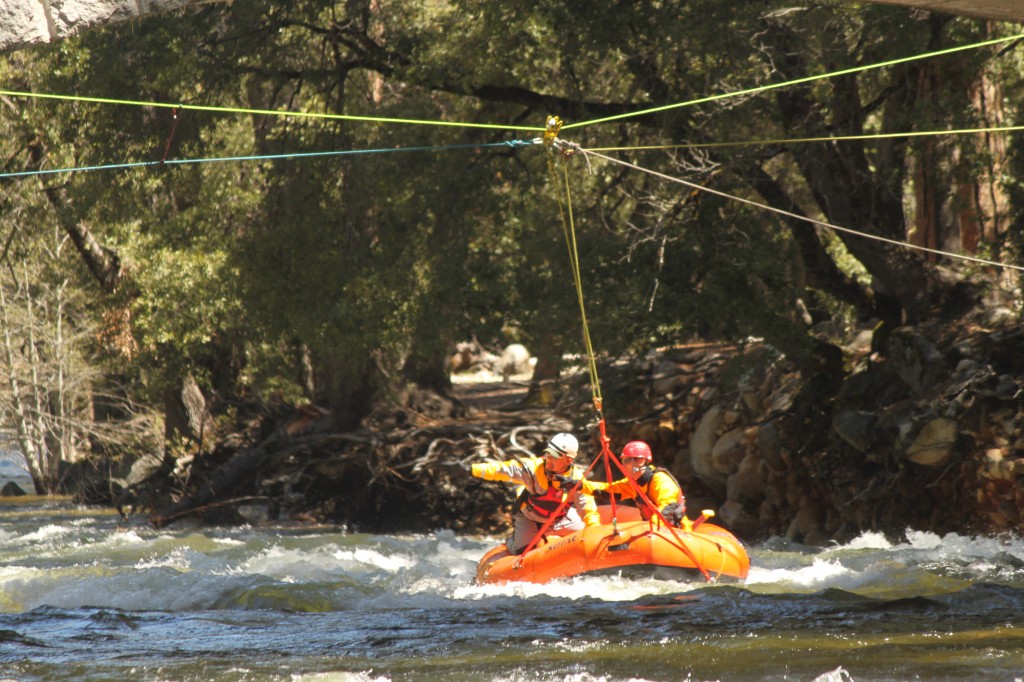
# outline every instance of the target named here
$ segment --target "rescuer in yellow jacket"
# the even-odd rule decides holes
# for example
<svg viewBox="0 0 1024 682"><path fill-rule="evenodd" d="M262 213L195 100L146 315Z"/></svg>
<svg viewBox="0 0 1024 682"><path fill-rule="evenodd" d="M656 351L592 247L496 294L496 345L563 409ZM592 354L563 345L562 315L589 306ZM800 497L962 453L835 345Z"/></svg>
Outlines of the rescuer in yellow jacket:
<svg viewBox="0 0 1024 682"><path fill-rule="evenodd" d="M600 519L593 496L581 488L575 493L571 493L574 481L583 478L583 471L573 465L579 449L577 438L567 433L558 433L548 441L541 457L531 456L496 462L473 463L468 473L483 480L514 483L520 485L520 492L513 506L513 532L505 543L510 554L522 554L549 519L556 517L548 532L559 535L565 535L591 525L599 525Z"/></svg>
<svg viewBox="0 0 1024 682"><path fill-rule="evenodd" d="M638 487L668 521L677 527L685 514L685 498L680 486L673 475L666 469L653 466L651 449L644 441L632 441L624 446L620 459L628 477L609 483L585 480L583 488L586 492L599 490L618 495L625 499L635 499L637 505L643 511L644 506L637 492ZM650 516L649 511L645 516Z"/></svg>

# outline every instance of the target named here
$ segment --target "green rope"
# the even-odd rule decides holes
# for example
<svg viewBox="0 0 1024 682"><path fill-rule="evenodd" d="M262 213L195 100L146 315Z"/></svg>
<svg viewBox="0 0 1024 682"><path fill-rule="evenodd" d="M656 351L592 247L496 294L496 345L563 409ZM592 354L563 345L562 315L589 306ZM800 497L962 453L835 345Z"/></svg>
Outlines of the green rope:
<svg viewBox="0 0 1024 682"><path fill-rule="evenodd" d="M731 98L757 94L772 90L834 77L877 69L917 60L946 55L977 48L1018 40L1024 38L1024 32L1009 37L992 39L968 45L954 47L873 64L849 68L841 70L727 93L723 93L683 102L653 108L570 124L561 126L563 130L613 121Z"/></svg>
<svg viewBox="0 0 1024 682"><path fill-rule="evenodd" d="M572 208L567 164L562 154L562 164L565 200L564 206L561 192L555 192L572 272L580 312L583 337L589 375L594 403L599 406L603 403L595 356L592 345L586 313ZM559 180L553 158L555 152L549 149L548 165L552 176L553 185L557 187Z"/></svg>
<svg viewBox="0 0 1024 682"><path fill-rule="evenodd" d="M546 130L541 127L530 127L490 124L382 117L295 111L287 111L206 105L158 102L57 94L4 90L0 90L0 94L5 96L118 105L139 106L208 112L253 114L273 116L366 122L444 126L467 128L479 128L505 130Z"/></svg>

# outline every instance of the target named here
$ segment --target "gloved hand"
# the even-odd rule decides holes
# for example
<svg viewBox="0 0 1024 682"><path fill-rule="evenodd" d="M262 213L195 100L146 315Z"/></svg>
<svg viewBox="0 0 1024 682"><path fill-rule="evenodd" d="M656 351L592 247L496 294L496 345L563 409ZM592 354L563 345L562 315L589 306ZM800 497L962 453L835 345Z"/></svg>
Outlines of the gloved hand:
<svg viewBox="0 0 1024 682"><path fill-rule="evenodd" d="M440 470L446 473L452 480L456 480L471 477L472 469L471 465L466 463L454 461L448 462L441 462L438 466Z"/></svg>
<svg viewBox="0 0 1024 682"><path fill-rule="evenodd" d="M667 505L661 510L661 513L669 523L675 526L680 526L682 519L685 515L685 503L675 502Z"/></svg>
<svg viewBox="0 0 1024 682"><path fill-rule="evenodd" d="M563 490L570 490L576 487L582 481L570 477L558 474L553 474L552 478L557 481Z"/></svg>

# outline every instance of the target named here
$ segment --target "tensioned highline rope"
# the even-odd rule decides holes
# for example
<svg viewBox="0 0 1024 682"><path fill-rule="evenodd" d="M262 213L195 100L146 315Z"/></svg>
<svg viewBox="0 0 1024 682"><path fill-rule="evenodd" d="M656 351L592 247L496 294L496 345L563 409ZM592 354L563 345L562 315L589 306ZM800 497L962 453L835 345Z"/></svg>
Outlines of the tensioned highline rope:
<svg viewBox="0 0 1024 682"><path fill-rule="evenodd" d="M15 97L132 106L142 106L206 112L256 114L261 115L361 122L443 126L487 129L545 131L544 127L525 126L416 119L299 111L289 111L149 101L11 90L0 89L0 95ZM917 60L946 55L987 46L1024 39L1024 33L881 62L802 78L704 97L692 100L565 125L562 129L568 129L612 121L746 95L750 95L799 84L886 67Z"/></svg>
<svg viewBox="0 0 1024 682"><path fill-rule="evenodd" d="M306 152L224 157L212 157L192 159L173 159L61 168L0 173L0 178L10 178L103 170L127 169L131 168L211 163L270 160L333 156L357 155L419 151L444 151L462 149L504 147L516 148L540 143L540 138L532 140L511 140L495 143L461 144L433 146L405 147L358 150L343 150L316 152Z"/></svg>
<svg viewBox="0 0 1024 682"><path fill-rule="evenodd" d="M0 95L17 97L118 105L137 106L223 113L238 113L274 116L379 123L443 126L466 128L478 128L504 130L521 130L544 131L543 127L515 126L503 124L492 124L369 116L298 111L289 111L176 103L145 101L123 99L5 90L0 90Z"/></svg>
<svg viewBox="0 0 1024 682"><path fill-rule="evenodd" d="M673 182L704 192L749 205L791 218L820 226L828 229L911 249L991 266L1024 271L1024 267L916 245L889 238L835 225L830 223L780 209L748 199L730 194L649 169L591 150L579 148L580 153L599 158Z"/></svg>
<svg viewBox="0 0 1024 682"><path fill-rule="evenodd" d="M1019 126L989 127L942 130L918 131L892 133L868 133L856 135L842 135L800 138L785 138L756 140L733 142L685 143L663 145L647 145L608 147L588 147L590 151L602 152L619 151L647 151L677 149L690 149L780 145L805 143L850 141L880 139L905 138L993 133L1011 133L1024 131L1024 125Z"/></svg>
<svg viewBox="0 0 1024 682"><path fill-rule="evenodd" d="M384 148L361 150L343 150L316 152L298 152L262 155L253 155L118 163L28 171L0 173L0 178L10 178L89 171L126 169L162 165L182 165L206 163L253 161L325 156L353 155L415 151L441 151L457 149L496 147L502 146L516 148L542 143L541 137L528 140L508 140L496 143L486 143ZM845 135L816 137L768 139L732 142L688 143L603 147L588 147L591 152L644 151L737 147L862 140L993 133L1008 133L1024 132L1024 125L1018 126L989 127L891 133L867 133L859 135Z"/></svg>
<svg viewBox="0 0 1024 682"><path fill-rule="evenodd" d="M745 89L647 109L564 125L563 130L613 121L731 98L762 93L767 91L839 76L877 69L917 60L946 55L987 46L1024 39L1024 32L1009 37L997 38L966 45L861 66L760 86Z"/></svg>

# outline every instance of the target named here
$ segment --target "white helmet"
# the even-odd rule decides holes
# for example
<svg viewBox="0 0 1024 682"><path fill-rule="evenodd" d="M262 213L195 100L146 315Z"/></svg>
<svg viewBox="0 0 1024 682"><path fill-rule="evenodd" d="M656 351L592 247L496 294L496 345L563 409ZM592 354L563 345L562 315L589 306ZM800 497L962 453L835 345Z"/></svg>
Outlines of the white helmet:
<svg viewBox="0 0 1024 682"><path fill-rule="evenodd" d="M559 457L568 456L575 459L577 455L579 447L577 439L572 435L568 433L558 433L549 440L544 450L545 454L549 453Z"/></svg>

